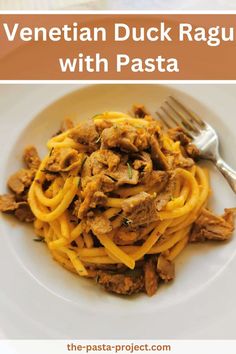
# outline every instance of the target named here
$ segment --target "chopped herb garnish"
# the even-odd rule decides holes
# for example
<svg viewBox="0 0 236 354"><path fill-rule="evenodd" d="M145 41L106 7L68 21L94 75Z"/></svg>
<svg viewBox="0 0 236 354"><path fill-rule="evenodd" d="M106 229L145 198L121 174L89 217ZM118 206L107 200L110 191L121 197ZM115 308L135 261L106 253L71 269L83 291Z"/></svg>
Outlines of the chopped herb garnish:
<svg viewBox="0 0 236 354"><path fill-rule="evenodd" d="M51 171L46 169L42 169L41 172L53 175L58 175L59 173L59 171Z"/></svg>
<svg viewBox="0 0 236 354"><path fill-rule="evenodd" d="M38 237L33 239L33 241L38 242L44 242L45 244L45 240L44 237L40 236L38 236Z"/></svg>
<svg viewBox="0 0 236 354"><path fill-rule="evenodd" d="M92 117L92 119L96 119L94 118L101 116L103 114L99 113L101 114L97 114Z"/></svg>
<svg viewBox="0 0 236 354"><path fill-rule="evenodd" d="M49 156L50 158L54 150L54 147L52 147L52 148L50 151Z"/></svg>
<svg viewBox="0 0 236 354"><path fill-rule="evenodd" d="M100 142L101 138L101 134L95 142L96 144Z"/></svg>
<svg viewBox="0 0 236 354"><path fill-rule="evenodd" d="M128 162L127 161L128 170L128 174L129 180L130 178L131 180L133 175L132 168Z"/></svg>
<svg viewBox="0 0 236 354"><path fill-rule="evenodd" d="M129 226L131 225L133 221L127 218L124 218L123 221L123 225L128 227Z"/></svg>

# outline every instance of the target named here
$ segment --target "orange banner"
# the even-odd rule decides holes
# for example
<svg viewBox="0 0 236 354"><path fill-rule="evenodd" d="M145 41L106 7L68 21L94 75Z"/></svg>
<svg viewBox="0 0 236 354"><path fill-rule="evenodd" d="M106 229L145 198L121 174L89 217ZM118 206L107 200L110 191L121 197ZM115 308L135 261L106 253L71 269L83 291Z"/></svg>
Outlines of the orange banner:
<svg viewBox="0 0 236 354"><path fill-rule="evenodd" d="M236 15L200 14L169 15L112 14L54 14L14 15L0 14L0 80L236 80L236 68L235 64L236 56L235 33Z"/></svg>

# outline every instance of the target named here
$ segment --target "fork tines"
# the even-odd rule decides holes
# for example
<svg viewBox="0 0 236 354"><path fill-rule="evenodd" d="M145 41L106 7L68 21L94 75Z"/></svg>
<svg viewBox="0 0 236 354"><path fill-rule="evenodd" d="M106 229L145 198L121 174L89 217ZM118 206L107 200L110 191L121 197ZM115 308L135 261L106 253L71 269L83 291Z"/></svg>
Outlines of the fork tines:
<svg viewBox="0 0 236 354"><path fill-rule="evenodd" d="M191 111L178 100L174 96L169 96L162 106L160 107L161 113L160 111L156 112L156 113L163 123L168 129L178 126L182 128L184 132L192 137L200 132L201 129L205 127L205 123L193 112Z"/></svg>

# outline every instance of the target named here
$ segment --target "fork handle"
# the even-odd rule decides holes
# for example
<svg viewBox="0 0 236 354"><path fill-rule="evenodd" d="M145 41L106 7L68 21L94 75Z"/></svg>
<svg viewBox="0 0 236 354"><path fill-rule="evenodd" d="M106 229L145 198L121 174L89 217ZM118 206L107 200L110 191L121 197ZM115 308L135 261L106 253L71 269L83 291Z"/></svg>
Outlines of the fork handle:
<svg viewBox="0 0 236 354"><path fill-rule="evenodd" d="M217 168L221 172L228 182L235 194L236 192L236 171L231 168L223 159L219 156L216 161L215 163Z"/></svg>

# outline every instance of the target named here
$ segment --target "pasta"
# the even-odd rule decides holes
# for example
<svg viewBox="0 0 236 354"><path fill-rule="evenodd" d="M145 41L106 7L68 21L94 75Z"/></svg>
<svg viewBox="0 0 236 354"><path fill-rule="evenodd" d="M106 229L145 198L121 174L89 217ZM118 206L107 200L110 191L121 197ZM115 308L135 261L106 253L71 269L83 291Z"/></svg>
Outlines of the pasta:
<svg viewBox="0 0 236 354"><path fill-rule="evenodd" d="M23 194L27 196L27 200L18 202L14 198L15 206L7 210L4 201L6 195L1 197L0 207L3 212L15 211L16 217L22 207L29 207L34 223L35 232L45 242L54 259L68 270L85 277L97 277L98 282L108 290L122 294L131 294L145 289L149 296L154 294L160 280L168 281L174 277L174 260L183 251L190 241L196 241L200 239L228 239L232 233L233 228L231 215L232 211L227 211L223 217L214 216L206 207L210 192L208 172L196 164L189 151L194 148L189 138L180 129L164 131L160 123L152 118L141 106L134 111L134 115L117 112L107 112L95 116L91 122L82 123L51 138L47 144L48 150L47 155L41 162L31 148L25 156L25 161L32 174L30 182L24 187ZM224 234L219 237L216 230L210 230L211 214L214 222L224 228ZM198 222L204 212L208 213L208 221L201 226ZM14 188L12 177L7 184L16 195L23 195ZM149 281L149 275L156 274L154 283Z"/></svg>

